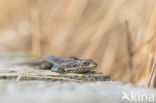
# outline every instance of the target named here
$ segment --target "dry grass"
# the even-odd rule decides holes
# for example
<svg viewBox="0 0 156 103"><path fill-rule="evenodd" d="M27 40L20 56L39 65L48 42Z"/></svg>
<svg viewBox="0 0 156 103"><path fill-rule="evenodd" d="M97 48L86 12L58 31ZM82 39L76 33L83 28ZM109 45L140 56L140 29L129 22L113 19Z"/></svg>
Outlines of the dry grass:
<svg viewBox="0 0 156 103"><path fill-rule="evenodd" d="M128 0L130 1L122 0L56 0L12 0L0 0L0 33L1 37L0 42L0 50L8 51L19 51L23 50L32 53L37 56L50 55L55 55L63 57L70 56L72 55L84 58L90 58L96 61L99 65L96 71L101 71L105 74L108 74L112 76L113 80L119 80L127 82L131 82L139 85L142 83L143 86L147 85L146 79L148 78L152 71L148 72L151 67L148 67L148 62L154 60L147 59L151 51L155 55L153 51L155 48L155 42L156 12L155 0Z"/></svg>
<svg viewBox="0 0 156 103"><path fill-rule="evenodd" d="M147 85L147 87L150 87L152 79L154 76L156 65L156 57L154 57L154 61L152 67L152 69L150 73L149 78ZM154 80L154 82L155 82L155 81Z"/></svg>

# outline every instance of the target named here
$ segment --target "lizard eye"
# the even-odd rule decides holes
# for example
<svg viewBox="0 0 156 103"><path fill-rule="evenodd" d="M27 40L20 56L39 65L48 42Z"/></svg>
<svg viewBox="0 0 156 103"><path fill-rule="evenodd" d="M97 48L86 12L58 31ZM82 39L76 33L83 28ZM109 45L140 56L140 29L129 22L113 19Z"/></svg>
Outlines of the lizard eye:
<svg viewBox="0 0 156 103"><path fill-rule="evenodd" d="M90 64L87 62L82 63L85 65L86 65Z"/></svg>

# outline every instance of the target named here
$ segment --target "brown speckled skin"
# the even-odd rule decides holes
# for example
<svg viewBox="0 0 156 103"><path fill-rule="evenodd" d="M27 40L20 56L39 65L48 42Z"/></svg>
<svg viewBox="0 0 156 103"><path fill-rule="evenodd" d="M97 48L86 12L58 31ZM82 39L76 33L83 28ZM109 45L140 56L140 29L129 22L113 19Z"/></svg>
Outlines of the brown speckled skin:
<svg viewBox="0 0 156 103"><path fill-rule="evenodd" d="M96 68L97 66L97 64L93 61L89 59L80 59L76 57L74 57L62 58L54 56L48 56L50 57L45 57L29 61L21 63L17 63L19 64L26 65L37 65L42 69L51 69L52 72L63 73L81 73L88 72Z"/></svg>

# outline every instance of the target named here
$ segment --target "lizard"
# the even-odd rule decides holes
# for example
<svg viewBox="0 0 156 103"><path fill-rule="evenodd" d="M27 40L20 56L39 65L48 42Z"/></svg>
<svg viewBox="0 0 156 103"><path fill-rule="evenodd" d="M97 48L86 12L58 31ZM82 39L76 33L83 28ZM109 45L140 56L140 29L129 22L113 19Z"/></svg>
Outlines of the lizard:
<svg viewBox="0 0 156 103"><path fill-rule="evenodd" d="M82 73L89 72L93 70L97 67L97 64L93 61L90 59L80 59L76 57L72 56L72 57L63 58L55 56L47 56L49 57L45 57L29 61L21 63L17 63L19 64L22 65L20 64L27 65L38 65L40 68L45 69L51 69L52 72L55 72L63 74L66 73Z"/></svg>

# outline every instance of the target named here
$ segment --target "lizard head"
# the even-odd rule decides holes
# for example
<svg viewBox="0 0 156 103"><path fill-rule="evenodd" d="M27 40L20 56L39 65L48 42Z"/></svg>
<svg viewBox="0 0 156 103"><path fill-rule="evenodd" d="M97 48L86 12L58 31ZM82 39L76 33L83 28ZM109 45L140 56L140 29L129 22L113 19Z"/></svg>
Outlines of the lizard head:
<svg viewBox="0 0 156 103"><path fill-rule="evenodd" d="M71 73L82 73L87 72L93 70L97 67L97 64L93 61L89 59L79 59L72 62L63 64L62 64L61 68L57 70L60 70L60 72Z"/></svg>

